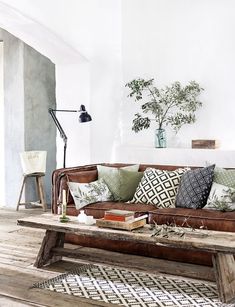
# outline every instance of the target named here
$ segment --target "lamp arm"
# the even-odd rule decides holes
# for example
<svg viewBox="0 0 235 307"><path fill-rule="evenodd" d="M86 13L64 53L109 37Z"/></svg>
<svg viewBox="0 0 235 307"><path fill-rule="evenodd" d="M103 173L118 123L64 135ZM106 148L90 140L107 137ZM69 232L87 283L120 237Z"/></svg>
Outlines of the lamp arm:
<svg viewBox="0 0 235 307"><path fill-rule="evenodd" d="M64 142L64 152L63 165L64 169L66 167L65 163L66 159L67 140L67 136L64 131L54 112L56 111L50 108L48 110L56 126L60 133L60 135Z"/></svg>
<svg viewBox="0 0 235 307"><path fill-rule="evenodd" d="M60 133L61 138L62 138L65 143L67 142L67 136L64 131L59 121L58 120L58 119L55 114L55 110L54 110L50 108L48 109L50 110L48 110L56 126Z"/></svg>
<svg viewBox="0 0 235 307"><path fill-rule="evenodd" d="M92 120L91 116L88 114L86 110L84 105L80 105L80 110L60 110L49 108L48 111L52 118L56 126L60 133L60 135L64 142L64 152L63 167L65 168L66 155L67 143L67 136L64 131L62 127L55 114L55 112L81 112L81 114L79 117L79 122L87 122Z"/></svg>

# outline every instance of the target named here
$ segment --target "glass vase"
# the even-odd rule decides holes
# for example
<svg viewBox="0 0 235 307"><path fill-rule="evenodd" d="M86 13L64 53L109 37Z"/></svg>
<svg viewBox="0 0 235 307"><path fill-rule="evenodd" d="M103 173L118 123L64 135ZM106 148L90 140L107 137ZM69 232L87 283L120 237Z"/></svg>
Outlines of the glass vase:
<svg viewBox="0 0 235 307"><path fill-rule="evenodd" d="M156 129L155 134L155 148L166 148L166 133L165 129Z"/></svg>

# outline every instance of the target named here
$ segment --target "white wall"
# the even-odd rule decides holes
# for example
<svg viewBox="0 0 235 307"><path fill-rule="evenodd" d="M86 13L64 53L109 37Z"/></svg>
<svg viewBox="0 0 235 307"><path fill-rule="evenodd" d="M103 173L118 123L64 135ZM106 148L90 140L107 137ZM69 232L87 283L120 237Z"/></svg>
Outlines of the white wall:
<svg viewBox="0 0 235 307"><path fill-rule="evenodd" d="M197 124L183 127L175 140L168 131L168 146L189 147L191 139L202 138L213 138L220 139L224 149L235 149L234 99L235 37L234 0L81 0L34 0L0 0L0 26L7 25L9 30L55 62L57 71L57 103L59 108L79 108L80 104L85 104L93 117L93 121L88 126L77 125L76 118L60 116L69 138L67 166L71 166L92 162L119 160L119 152L123 146L153 147L153 131L149 130L136 134L131 131L131 122L137 106L126 98L127 92L124 88L125 83L136 77L155 78L160 86L179 80L184 83L194 79L206 89L202 95L203 107L197 114ZM62 155L63 143L58 137L58 167L62 166ZM17 10L17 16L5 9L2 4Z"/></svg>
<svg viewBox="0 0 235 307"><path fill-rule="evenodd" d="M24 0L20 1L14 0L1 0L0 5L0 14L8 17L0 20L0 25L48 57L56 64L57 89L57 108L64 108L79 109L80 105L85 104L94 121L89 124L79 125L75 118L64 115L59 115L68 137L68 153L67 166L71 166L93 162L109 160L113 143L113 136L117 127L116 114L119 108L120 100L121 56L121 0L69 0L54 0L48 1L44 0L36 1ZM62 167L62 159L63 143L58 136L58 167ZM9 13L9 4L14 10ZM13 13L17 9L17 16Z"/></svg>
<svg viewBox="0 0 235 307"><path fill-rule="evenodd" d="M90 78L89 67L89 63L85 62L84 63L60 64L56 65L56 85L57 109L79 110L81 104L85 104L90 113L90 86L89 82ZM91 123L79 124L78 119L79 113L67 113L57 112L56 114L68 138L67 148L66 167L85 164L89 162L91 158L90 151L90 133ZM58 167L62 167L63 163L63 150L64 144L62 138L58 134L57 143L57 163Z"/></svg>
<svg viewBox="0 0 235 307"><path fill-rule="evenodd" d="M235 81L235 20L234 16L235 8L235 2L230 0L127 0L122 2L122 40L123 62L123 78L125 83L137 77L154 78L159 86L166 85L178 80L184 84L191 80L196 80L205 90L201 96L203 107L198 111L196 124L184 126L177 135L177 139L172 140L168 130L168 146L173 147L175 141L179 147L190 147L191 140L200 138L221 140L223 148L235 149L235 123L234 119L235 111L234 103L235 99L234 85ZM136 111L136 103L125 97L129 92L125 91L122 107L121 136L121 143L126 145L147 146L153 146L153 132L149 130L136 134L131 131L131 122Z"/></svg>

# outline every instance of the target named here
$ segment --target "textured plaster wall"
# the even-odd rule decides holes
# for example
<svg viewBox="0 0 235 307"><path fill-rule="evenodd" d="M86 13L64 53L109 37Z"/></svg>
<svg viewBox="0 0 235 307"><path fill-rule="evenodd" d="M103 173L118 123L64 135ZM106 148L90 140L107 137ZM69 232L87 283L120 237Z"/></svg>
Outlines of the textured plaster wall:
<svg viewBox="0 0 235 307"><path fill-rule="evenodd" d="M46 182L46 192L47 202L50 203L50 186L51 171L56 167L56 146L55 141L56 129L50 119L49 121L48 107L55 107L55 68L53 63L12 35L5 31L0 29L0 38L4 43L4 96L5 136L4 152L5 158L5 169L3 170L5 178L5 201L2 205L10 207L15 207L18 199L22 177L22 171L19 154L20 152L28 150L46 150L48 153ZM35 188L35 182L32 187L27 187L27 197L32 197L31 193Z"/></svg>
<svg viewBox="0 0 235 307"><path fill-rule="evenodd" d="M44 182L47 202L50 203L51 191L51 176L52 172L56 167L56 145L55 141L56 137L56 131L55 126L48 112L48 108L55 108L56 104L55 97L55 66L49 59L42 55L32 48L25 44L24 45L24 122L25 129L24 133L25 147L25 151L36 150L43 150L47 151L47 163L46 176ZM33 199L33 194L32 192L35 186L35 179L31 185L27 187L27 191L26 195L28 200Z"/></svg>
<svg viewBox="0 0 235 307"><path fill-rule="evenodd" d="M22 173L19 156L19 152L24 151L24 99L23 76L23 42L3 30L0 30L0 38L4 43L4 104L5 126L5 167L3 171L5 174L5 201L3 205L14 207L16 205L20 187Z"/></svg>

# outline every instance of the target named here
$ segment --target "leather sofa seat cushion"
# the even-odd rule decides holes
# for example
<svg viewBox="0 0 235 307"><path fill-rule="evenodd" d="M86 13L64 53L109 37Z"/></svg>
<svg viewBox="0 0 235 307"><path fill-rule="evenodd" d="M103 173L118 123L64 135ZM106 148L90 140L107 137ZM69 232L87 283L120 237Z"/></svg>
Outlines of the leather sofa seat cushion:
<svg viewBox="0 0 235 307"><path fill-rule="evenodd" d="M132 204L120 202L99 202L97 203L90 204L80 209L85 211L85 214L90 215L97 219L99 218L103 218L105 213L105 211L112 209L135 211L135 218L144 214L148 214L149 211L152 211L156 209L153 205L138 204L134 203ZM67 214L70 215L76 215L80 212L73 206L69 207L68 205L67 210Z"/></svg>
<svg viewBox="0 0 235 307"><path fill-rule="evenodd" d="M169 208L165 209L158 209L149 213L149 223L153 223L155 222L160 225L161 224L174 223L178 226L183 226L187 227L187 224L191 227L197 228L204 227L204 229L222 231L235 232L235 212L223 212L214 210L200 209L175 208L174 208Z"/></svg>

